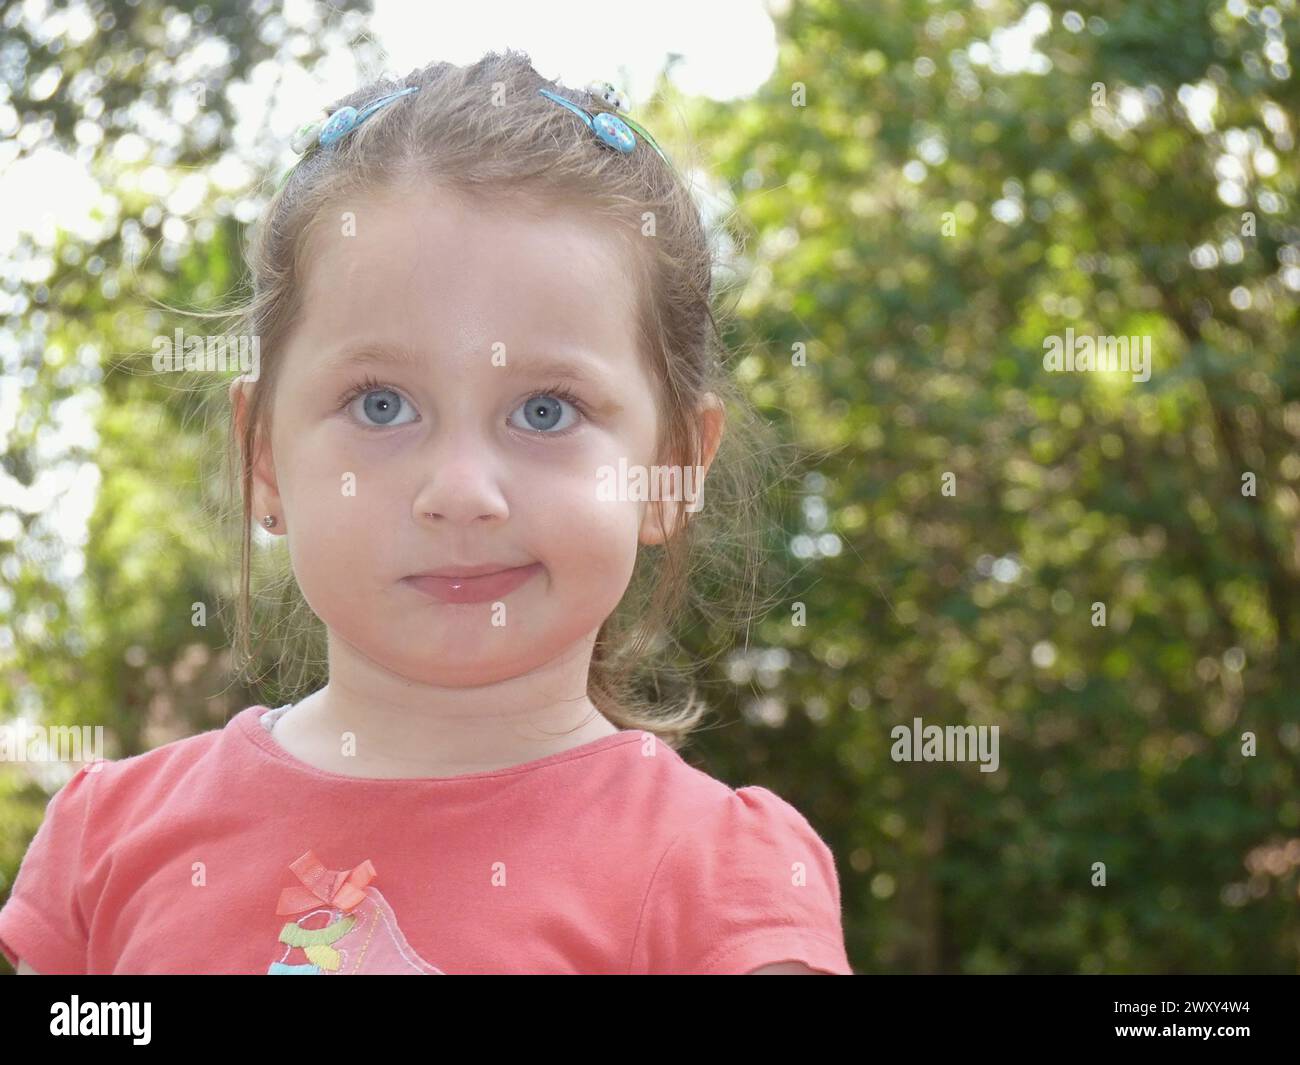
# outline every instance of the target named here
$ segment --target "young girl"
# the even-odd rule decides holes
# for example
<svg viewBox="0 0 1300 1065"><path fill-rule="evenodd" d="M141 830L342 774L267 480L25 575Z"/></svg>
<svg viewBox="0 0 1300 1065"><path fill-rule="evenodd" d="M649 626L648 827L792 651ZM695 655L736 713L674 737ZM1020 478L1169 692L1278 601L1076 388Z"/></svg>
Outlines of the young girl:
<svg viewBox="0 0 1300 1065"><path fill-rule="evenodd" d="M292 706L248 706L220 728L136 756L86 765L53 797L0 917L0 943L11 962L36 973L458 974L481 973L848 973L834 856L798 811L764 787L728 788L676 753L703 713L695 699L670 712L637 696L632 680L695 585L717 577L692 562L702 534L744 544L742 523L763 490L752 481L753 421L725 371L710 302L712 265L707 235L686 186L644 131L619 120L615 94L574 91L539 77L524 55L508 51L462 69L443 63L357 91L294 140L305 153L272 199L253 251L254 290L245 328L260 344L260 367L229 387L243 516L239 646L247 647L251 521L285 541L301 597L324 626L329 682Z"/></svg>

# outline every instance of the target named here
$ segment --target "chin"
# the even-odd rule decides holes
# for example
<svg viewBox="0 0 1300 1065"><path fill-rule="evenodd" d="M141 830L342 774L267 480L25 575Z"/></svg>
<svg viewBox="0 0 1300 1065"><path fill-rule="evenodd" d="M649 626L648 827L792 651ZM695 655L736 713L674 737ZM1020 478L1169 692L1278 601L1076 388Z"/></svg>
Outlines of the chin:
<svg viewBox="0 0 1300 1065"><path fill-rule="evenodd" d="M392 671L420 683L461 687L495 683L529 672L557 658L565 649L550 630L544 635L521 626L492 627L486 605L475 612L465 607L451 608L443 620L427 622L424 626L407 625L392 633L389 641L379 646L357 645L372 659Z"/></svg>
<svg viewBox="0 0 1300 1065"><path fill-rule="evenodd" d="M489 655L473 660L448 660L439 655L435 662L427 658L398 662L382 662L386 668L418 684L441 688L465 688L480 687L503 682L529 672L536 666L523 660L504 659L499 655Z"/></svg>

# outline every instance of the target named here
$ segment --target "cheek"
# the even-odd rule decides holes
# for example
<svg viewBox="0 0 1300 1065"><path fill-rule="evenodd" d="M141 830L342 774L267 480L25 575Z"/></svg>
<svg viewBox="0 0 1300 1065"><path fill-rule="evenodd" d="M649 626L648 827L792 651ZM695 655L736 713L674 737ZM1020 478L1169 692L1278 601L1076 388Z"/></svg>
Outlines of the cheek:
<svg viewBox="0 0 1300 1065"><path fill-rule="evenodd" d="M356 522L378 521L385 506L401 498L401 462L392 452L374 447L347 446L332 433L320 432L310 436L288 456L289 474L282 481L282 489L294 512L310 517L314 522L339 523L346 526Z"/></svg>
<svg viewBox="0 0 1300 1065"><path fill-rule="evenodd" d="M597 500L591 486L579 505L551 511L535 523L545 529L528 538L535 555L547 565L550 581L550 602L545 606L548 627L554 627L551 634L568 640L596 630L616 609L626 593L635 568L638 548L638 503Z"/></svg>
<svg viewBox="0 0 1300 1065"><path fill-rule="evenodd" d="M320 439L315 446L300 448L287 457L290 472L279 481L295 527L288 537L291 562L304 596L315 609L318 602L339 604L367 590L367 576L385 572L385 556L392 542L391 531L399 528L402 517L409 517L409 497L404 507L393 469L383 464L367 462Z"/></svg>
<svg viewBox="0 0 1300 1065"><path fill-rule="evenodd" d="M518 486L511 517L518 517L526 539L541 557L555 568L575 572L587 571L591 582L625 581L631 571L636 555L641 505L634 501L601 499L598 495L594 464L590 469L530 478Z"/></svg>

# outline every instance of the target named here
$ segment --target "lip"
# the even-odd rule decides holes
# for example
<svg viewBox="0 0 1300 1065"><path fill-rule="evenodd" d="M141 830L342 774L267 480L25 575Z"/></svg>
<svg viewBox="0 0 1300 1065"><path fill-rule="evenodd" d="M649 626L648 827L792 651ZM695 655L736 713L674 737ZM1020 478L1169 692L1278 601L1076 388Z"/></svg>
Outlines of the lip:
<svg viewBox="0 0 1300 1065"><path fill-rule="evenodd" d="M516 568L525 568L493 563L472 566L450 566L434 571L412 575L414 577L428 577L454 579L476 577L509 571Z"/></svg>
<svg viewBox="0 0 1300 1065"><path fill-rule="evenodd" d="M472 567L450 567L432 574L418 574L402 578L402 582L420 592L447 603L475 603L499 599L522 585L544 570L541 563L533 563L522 567L506 568L491 564Z"/></svg>

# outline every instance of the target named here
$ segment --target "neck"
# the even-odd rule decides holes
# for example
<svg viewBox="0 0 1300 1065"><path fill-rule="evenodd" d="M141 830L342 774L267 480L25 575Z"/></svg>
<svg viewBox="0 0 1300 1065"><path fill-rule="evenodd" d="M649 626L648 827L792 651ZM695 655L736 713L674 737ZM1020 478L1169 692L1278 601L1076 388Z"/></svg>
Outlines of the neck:
<svg viewBox="0 0 1300 1065"><path fill-rule="evenodd" d="M372 778L448 777L504 768L544 758L619 732L589 700L585 691L594 635L558 659L519 675L471 687L442 687L414 682L381 669L330 638L330 683L292 707L274 727L275 739L298 759L324 770L350 776Z"/></svg>

